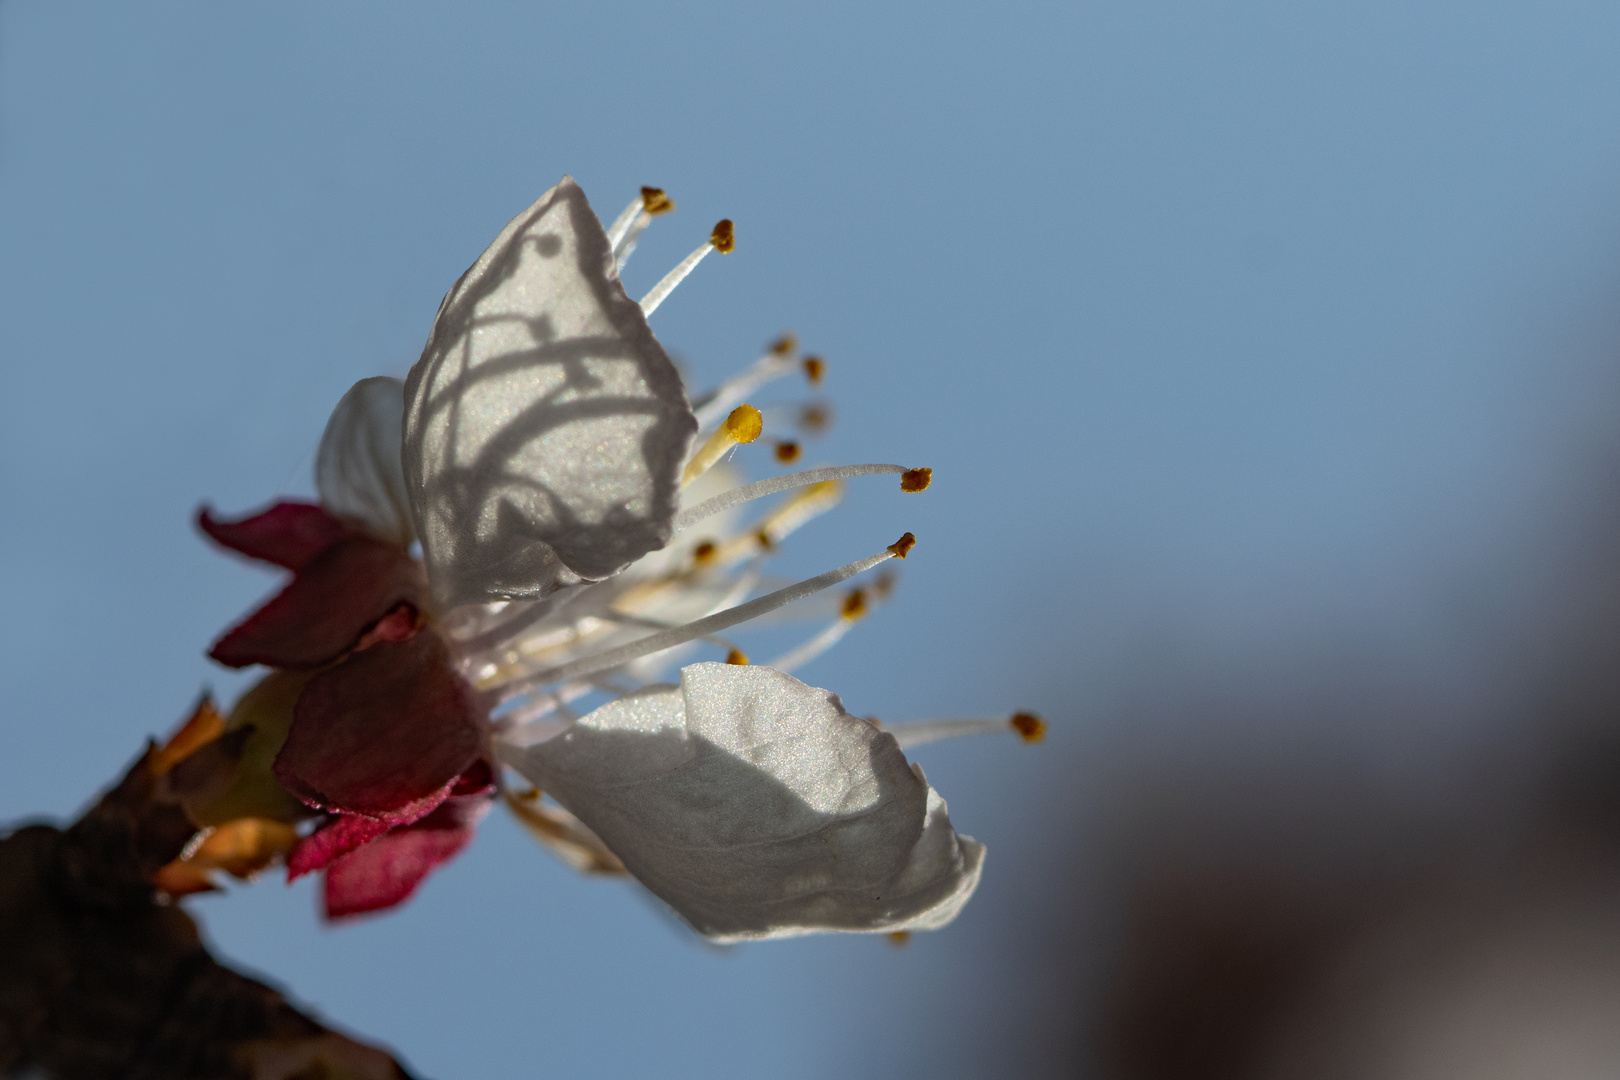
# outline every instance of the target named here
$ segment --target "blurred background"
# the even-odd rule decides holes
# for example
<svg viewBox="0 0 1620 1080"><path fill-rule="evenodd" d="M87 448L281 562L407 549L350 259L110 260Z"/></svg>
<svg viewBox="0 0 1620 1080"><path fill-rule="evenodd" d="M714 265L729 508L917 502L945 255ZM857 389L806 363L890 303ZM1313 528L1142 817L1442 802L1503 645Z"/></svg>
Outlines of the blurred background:
<svg viewBox="0 0 1620 1080"><path fill-rule="evenodd" d="M434 1077L1610 1077L1620 1072L1620 163L1620 7L1594 2L816 4L3 3L0 21L0 820L70 816L209 685L228 702L244 682L203 659L206 645L276 581L206 547L190 526L199 502L233 513L311 490L312 452L329 410L352 381L412 364L443 292L510 217L568 172L610 219L643 183L665 187L679 207L650 230L625 278L637 296L726 215L738 222L738 251L706 262L652 321L701 386L732 373L786 328L827 359L837 422L809 460L928 463L937 481L924 498L856 482L844 507L797 534L781 570L811 574L917 533L896 600L801 675L884 721L1037 709L1052 725L1041 747L987 737L917 751L959 828L990 846L984 885L955 925L895 949L880 938L817 938L723 950L704 946L628 884L577 878L496 813L467 853L394 914L332 928L318 922L311 882L266 881L190 904L220 952ZM765 451L737 459L758 476L777 469Z"/></svg>

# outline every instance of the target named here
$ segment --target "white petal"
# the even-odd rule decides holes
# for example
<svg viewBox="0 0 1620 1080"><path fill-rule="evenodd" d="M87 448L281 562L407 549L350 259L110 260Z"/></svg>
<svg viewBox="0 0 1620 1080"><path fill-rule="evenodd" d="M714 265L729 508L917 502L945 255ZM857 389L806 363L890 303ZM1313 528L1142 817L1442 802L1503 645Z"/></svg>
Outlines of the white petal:
<svg viewBox="0 0 1620 1080"><path fill-rule="evenodd" d="M404 384L397 378L377 377L359 381L344 395L331 415L319 445L315 467L316 486L323 506L335 515L356 521L378 536L408 548L413 539L413 529L400 454L404 408Z"/></svg>
<svg viewBox="0 0 1620 1080"><path fill-rule="evenodd" d="M845 712L837 696L769 668L705 663L682 669L680 686L653 686L598 709L555 738L529 747L501 746L502 758L577 816L605 842L633 874L702 933L717 940L759 939L825 931L879 932L940 927L954 917L978 883L984 848L951 829L944 802L907 761L891 736Z"/></svg>
<svg viewBox="0 0 1620 1080"><path fill-rule="evenodd" d="M542 597L563 585L606 578L670 539L681 466L696 425L677 372L617 277L606 235L576 183L567 177L511 222L446 295L424 352L407 379L404 459L414 517L436 596L445 604Z"/></svg>

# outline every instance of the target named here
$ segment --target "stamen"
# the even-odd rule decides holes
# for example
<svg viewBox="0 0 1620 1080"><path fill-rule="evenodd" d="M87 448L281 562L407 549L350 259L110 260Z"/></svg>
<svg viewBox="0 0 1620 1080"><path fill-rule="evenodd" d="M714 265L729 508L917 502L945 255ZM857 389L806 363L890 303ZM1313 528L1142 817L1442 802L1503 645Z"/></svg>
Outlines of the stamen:
<svg viewBox="0 0 1620 1080"><path fill-rule="evenodd" d="M784 464L792 463L799 458L801 451L800 445L796 441L784 440L776 442L775 455L777 461Z"/></svg>
<svg viewBox="0 0 1620 1080"><path fill-rule="evenodd" d="M730 254L734 249L734 223L729 219L723 219L716 224L711 233L710 242L716 250L722 254Z"/></svg>
<svg viewBox="0 0 1620 1080"><path fill-rule="evenodd" d="M676 517L674 526L676 533L704 519L746 502L796 488L836 481L858 476L889 474L907 474L910 470L903 466L891 464L859 464L800 471L739 486L682 511Z"/></svg>
<svg viewBox="0 0 1620 1080"><path fill-rule="evenodd" d="M898 558L905 559L910 551L916 544L916 538L912 533L907 532L897 541L888 547L888 551Z"/></svg>
<svg viewBox="0 0 1620 1080"><path fill-rule="evenodd" d="M1043 740L1046 728L1044 721L1034 714L1020 712L1012 716L1008 722L1010 727L1027 743L1037 743Z"/></svg>
<svg viewBox="0 0 1620 1080"><path fill-rule="evenodd" d="M910 931L895 931L886 935L886 939L891 947L899 948L904 947L909 943L911 936Z"/></svg>
<svg viewBox="0 0 1620 1080"><path fill-rule="evenodd" d="M675 210L675 203L665 193L662 189L644 186L641 189L641 197L645 211L650 216L657 216Z"/></svg>
<svg viewBox="0 0 1620 1080"><path fill-rule="evenodd" d="M726 664L737 666L747 666L749 662L748 656L740 650L734 648L729 651L725 661Z"/></svg>
<svg viewBox="0 0 1620 1080"><path fill-rule="evenodd" d="M804 406L800 413L798 420L798 426L803 430L811 434L820 434L824 432L832 425L832 415L830 407L824 403L813 403Z"/></svg>
<svg viewBox="0 0 1620 1080"><path fill-rule="evenodd" d="M818 356L808 356L803 361L803 368L806 378L810 385L815 386L822 382L825 371L825 361Z"/></svg>
<svg viewBox="0 0 1620 1080"><path fill-rule="evenodd" d="M810 484L785 500L753 527L753 531L729 540L720 547L717 557L719 564L728 566L745 557L772 550L784 539L806 523L837 505L842 499L842 484L838 481L823 481Z"/></svg>
<svg viewBox="0 0 1620 1080"><path fill-rule="evenodd" d="M922 467L906 471L902 476L901 487L902 492L913 493L924 491L930 486L932 477L932 468Z"/></svg>
<svg viewBox="0 0 1620 1080"><path fill-rule="evenodd" d="M763 419L759 410L748 404L742 404L732 411L725 421L698 450L686 464L681 481L683 488L716 464L734 445L750 443L758 438L763 428Z"/></svg>
<svg viewBox="0 0 1620 1080"><path fill-rule="evenodd" d="M795 339L790 335L784 335L763 355L741 373L724 382L698 403L694 411L701 431L716 422L724 413L759 387L794 370L795 361L791 353L780 350L785 342L791 351Z"/></svg>
<svg viewBox="0 0 1620 1080"><path fill-rule="evenodd" d="M675 205L661 189L643 186L640 198L632 202L614 222L608 233L608 237L617 269L621 272L637 245L640 237L654 217L673 210Z"/></svg>
<svg viewBox="0 0 1620 1080"><path fill-rule="evenodd" d="M630 202L607 230L607 237L610 248L616 256L625 236L638 216L644 211L644 197L637 197Z"/></svg>
<svg viewBox="0 0 1620 1080"><path fill-rule="evenodd" d="M640 305L645 316L650 316L707 255L711 251L718 251L723 254L730 253L734 248L734 231L732 223L728 218L716 225L709 240L697 248L655 285L651 291L642 298Z"/></svg>
<svg viewBox="0 0 1620 1080"><path fill-rule="evenodd" d="M838 643L854 624L856 620L840 616L807 641L770 661L767 666L783 672L790 673L815 659Z"/></svg>
<svg viewBox="0 0 1620 1080"><path fill-rule="evenodd" d="M760 522L759 529L770 545L779 543L809 521L835 507L842 500L843 486L841 482L834 480L811 484L784 501Z"/></svg>
<svg viewBox="0 0 1620 1080"><path fill-rule="evenodd" d="M627 873L623 864L600 839L567 810L539 802L540 792L514 794L503 786L501 793L508 806L532 835L576 870L584 873L618 875Z"/></svg>
<svg viewBox="0 0 1620 1080"><path fill-rule="evenodd" d="M1008 719L978 718L923 721L896 725L888 729L894 736L903 750L950 738L984 734L1002 734L1010 730L1027 743L1040 742L1044 737L1045 723L1033 714L1019 713Z"/></svg>
<svg viewBox="0 0 1620 1080"><path fill-rule="evenodd" d="M895 586L895 575L888 570L886 570L874 576L872 583L873 590L879 600L887 600L891 595Z"/></svg>
<svg viewBox="0 0 1620 1080"><path fill-rule="evenodd" d="M898 543L884 551L692 622L633 642L545 670L506 688L502 700L509 699L534 688L552 683L576 680L691 641L709 636L834 586L897 556ZM902 539L915 543L910 533Z"/></svg>

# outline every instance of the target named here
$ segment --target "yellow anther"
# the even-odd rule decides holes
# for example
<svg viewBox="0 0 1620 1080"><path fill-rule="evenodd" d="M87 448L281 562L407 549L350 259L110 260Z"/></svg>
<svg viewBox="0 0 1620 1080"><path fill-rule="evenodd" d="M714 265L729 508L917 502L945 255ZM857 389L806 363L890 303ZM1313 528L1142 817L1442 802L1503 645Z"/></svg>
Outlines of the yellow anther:
<svg viewBox="0 0 1620 1080"><path fill-rule="evenodd" d="M759 410L748 404L744 404L737 407L690 459L683 470L682 485L688 484L704 473L734 446L756 440L763 430L763 419Z"/></svg>
<svg viewBox="0 0 1620 1080"><path fill-rule="evenodd" d="M916 537L908 531L896 542L885 549L897 557L904 560L916 543Z"/></svg>
<svg viewBox="0 0 1620 1080"><path fill-rule="evenodd" d="M1009 726L1027 743L1037 743L1043 740L1046 728L1045 723L1035 714L1020 712L1012 716L1009 720Z"/></svg>
<svg viewBox="0 0 1620 1080"><path fill-rule="evenodd" d="M644 211L651 216L657 216L675 210L675 203L667 197L662 189L654 187L642 186L641 191Z"/></svg>
<svg viewBox="0 0 1620 1080"><path fill-rule="evenodd" d="M718 550L716 544L711 541L704 541L695 546L692 553L694 563L698 565L704 565L714 560Z"/></svg>
<svg viewBox="0 0 1620 1080"><path fill-rule="evenodd" d="M932 477L932 469L928 467L923 467L905 471L901 476L901 488L902 492L912 493L924 491L930 486Z"/></svg>
<svg viewBox="0 0 1620 1080"><path fill-rule="evenodd" d="M895 575L887 571L881 571L874 576L872 583L873 590L879 599L886 600L893 592L895 585Z"/></svg>
<svg viewBox="0 0 1620 1080"><path fill-rule="evenodd" d="M723 254L733 251L735 242L733 222L729 219L722 219L715 226L711 234L710 241L716 251Z"/></svg>
<svg viewBox="0 0 1620 1080"><path fill-rule="evenodd" d="M882 730L884 726L881 720L875 716L868 716L863 718L868 723L877 729Z"/></svg>
<svg viewBox="0 0 1620 1080"><path fill-rule="evenodd" d="M787 440L776 443L775 456L777 461L786 464L795 461L799 458L801 450L799 445L796 441Z"/></svg>
<svg viewBox="0 0 1620 1080"><path fill-rule="evenodd" d="M853 621L863 616L867 611L867 605L864 590L857 588L848 593L841 607L841 616L845 619Z"/></svg>
<svg viewBox="0 0 1620 1080"><path fill-rule="evenodd" d="M539 800L542 795L542 791L537 787L533 787L518 794L517 798L527 802L534 802Z"/></svg>
<svg viewBox="0 0 1620 1080"><path fill-rule="evenodd" d="M784 356L792 353L797 347L798 342L795 334L791 332L785 332L768 347L771 353Z"/></svg>
<svg viewBox="0 0 1620 1080"><path fill-rule="evenodd" d="M896 931L886 935L887 942L893 947L899 948L905 946L909 943L911 935L909 931Z"/></svg>
<svg viewBox="0 0 1620 1080"><path fill-rule="evenodd" d="M723 426L736 443L743 444L751 443L759 437L763 428L763 416L757 408L745 403L734 409L729 415Z"/></svg>
<svg viewBox="0 0 1620 1080"><path fill-rule="evenodd" d="M729 665L741 666L745 666L749 664L749 658L740 650L733 648L728 651L725 663Z"/></svg>
<svg viewBox="0 0 1620 1080"><path fill-rule="evenodd" d="M761 528L756 531L754 538L756 542L762 550L769 551L773 550L776 542L767 528Z"/></svg>
<svg viewBox="0 0 1620 1080"><path fill-rule="evenodd" d="M825 371L825 361L818 356L808 356L803 361L803 368L807 380L812 386L821 384Z"/></svg>
<svg viewBox="0 0 1620 1080"><path fill-rule="evenodd" d="M826 406L819 404L812 404L804 407L801 411L798 422L800 427L811 433L820 433L831 425L831 413Z"/></svg>

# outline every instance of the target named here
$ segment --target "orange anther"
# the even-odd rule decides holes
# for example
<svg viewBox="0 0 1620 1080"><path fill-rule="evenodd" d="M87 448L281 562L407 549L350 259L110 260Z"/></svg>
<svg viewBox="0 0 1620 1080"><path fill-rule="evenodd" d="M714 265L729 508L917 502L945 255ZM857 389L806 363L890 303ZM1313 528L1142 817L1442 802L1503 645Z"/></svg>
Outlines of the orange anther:
<svg viewBox="0 0 1620 1080"><path fill-rule="evenodd" d="M1036 743L1043 740L1046 728L1045 723L1037 715L1021 712L1012 716L1009 721L1010 727L1027 743Z"/></svg>

